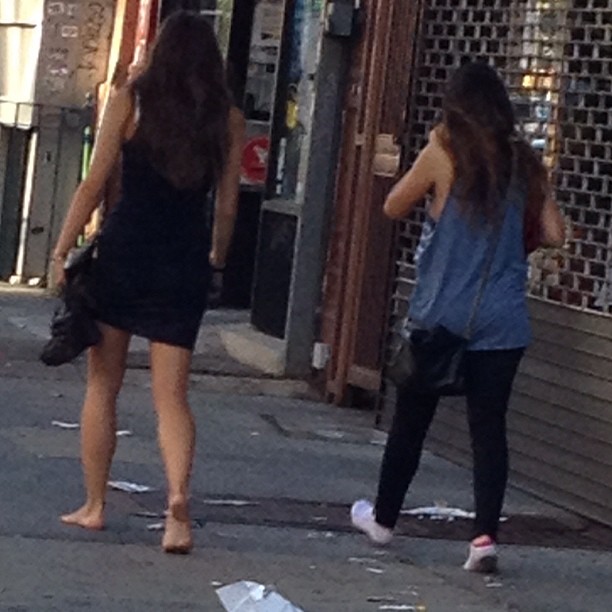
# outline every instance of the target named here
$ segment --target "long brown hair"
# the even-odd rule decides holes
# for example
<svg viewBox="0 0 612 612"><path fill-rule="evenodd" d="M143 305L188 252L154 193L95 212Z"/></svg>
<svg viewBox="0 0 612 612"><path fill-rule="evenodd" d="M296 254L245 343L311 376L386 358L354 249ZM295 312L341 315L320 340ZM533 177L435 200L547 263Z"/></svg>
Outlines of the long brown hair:
<svg viewBox="0 0 612 612"><path fill-rule="evenodd" d="M513 155L516 155L517 170L527 183L528 196L527 207L531 215L542 210L548 191L547 171L529 144L516 133L513 107L503 82L494 69L481 62L469 62L458 69L449 81L443 102L443 140L453 159L455 170L455 186L463 210L473 219L493 220L496 216L509 184L513 166Z"/></svg>
<svg viewBox="0 0 612 612"><path fill-rule="evenodd" d="M134 137L135 143L142 147L153 166L175 186L182 189L196 188L219 179L227 159L229 144L228 122L231 103L231 98L226 81L224 63L212 28L204 17L188 11L178 11L166 20L155 44L148 64L143 74L134 81L133 88L137 98L139 111L138 125Z"/></svg>

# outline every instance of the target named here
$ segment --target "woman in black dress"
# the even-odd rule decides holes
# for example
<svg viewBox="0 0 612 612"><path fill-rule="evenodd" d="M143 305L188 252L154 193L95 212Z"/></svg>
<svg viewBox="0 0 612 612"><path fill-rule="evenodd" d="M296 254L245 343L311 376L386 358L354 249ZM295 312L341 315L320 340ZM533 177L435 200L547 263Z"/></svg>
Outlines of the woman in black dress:
<svg viewBox="0 0 612 612"><path fill-rule="evenodd" d="M223 267L234 228L244 130L243 114L231 105L222 58L212 29L202 17L182 11L169 18L162 29L146 68L131 84L114 93L108 103L100 129L89 175L77 190L54 251L55 275L61 284L65 258L95 208L99 205L106 183L119 157L122 161L122 195L100 231L94 277L98 320L104 336L100 344L89 350L87 388L82 414L82 459L87 495L85 503L78 511L61 517L63 522L91 529L103 529L105 492L116 441L116 399L122 385L130 336L137 335L149 339L153 395L158 418L159 437L168 483L168 510L162 546L166 552L189 553L192 543L188 506L189 482L194 450L195 428L187 397L190 360L205 307L211 271Z"/></svg>

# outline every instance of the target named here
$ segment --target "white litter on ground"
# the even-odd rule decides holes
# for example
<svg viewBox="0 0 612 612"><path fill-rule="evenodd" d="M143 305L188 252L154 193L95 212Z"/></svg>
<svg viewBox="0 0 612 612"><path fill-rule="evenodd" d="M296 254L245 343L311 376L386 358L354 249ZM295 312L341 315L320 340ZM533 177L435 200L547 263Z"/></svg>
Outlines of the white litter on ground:
<svg viewBox="0 0 612 612"><path fill-rule="evenodd" d="M215 506L243 507L252 506L258 506L259 503L246 500L219 499L205 499L201 501L206 505Z"/></svg>
<svg viewBox="0 0 612 612"><path fill-rule="evenodd" d="M139 518L149 518L154 519L165 518L166 514L166 512L161 513L157 512L145 511L138 511L140 512L135 512L134 515L135 516Z"/></svg>
<svg viewBox="0 0 612 612"><path fill-rule="evenodd" d="M331 539L335 537L336 537L336 533L328 531L323 532L319 531L312 531L307 533L307 539Z"/></svg>
<svg viewBox="0 0 612 612"><path fill-rule="evenodd" d="M432 520L475 519L475 513L466 511L461 509L434 505L429 507L420 507L412 509L402 510L400 514L404 515L420 517L428 517Z"/></svg>
<svg viewBox="0 0 612 612"><path fill-rule="evenodd" d="M153 490L151 486L143 485L127 481L109 481L108 486L112 489L121 491L129 493L143 493L148 492Z"/></svg>
<svg viewBox="0 0 612 612"><path fill-rule="evenodd" d="M417 604L418 605L398 604L386 604L379 606L379 610L395 611L416 612L426 612L427 609L426 606Z"/></svg>
<svg viewBox="0 0 612 612"><path fill-rule="evenodd" d="M71 430L75 430L80 428L80 424L78 423L65 422L56 420L51 421L51 425L62 429Z"/></svg>
<svg viewBox="0 0 612 612"><path fill-rule="evenodd" d="M147 525L147 530L150 531L155 531L155 532L159 531L163 531L165 526L163 522L159 522L157 523L152 523Z"/></svg>
<svg viewBox="0 0 612 612"><path fill-rule="evenodd" d="M436 521L446 521L451 522L456 519L465 520L473 520L476 513L458 508L454 508L441 505L435 505L428 507L420 507L412 509L405 509L401 511L401 515L414 516L420 519L425 518ZM499 522L505 522L509 519L506 517L501 517Z"/></svg>
<svg viewBox="0 0 612 612"><path fill-rule="evenodd" d="M304 612L284 598L271 588L251 581L241 581L215 590L222 604L227 612Z"/></svg>

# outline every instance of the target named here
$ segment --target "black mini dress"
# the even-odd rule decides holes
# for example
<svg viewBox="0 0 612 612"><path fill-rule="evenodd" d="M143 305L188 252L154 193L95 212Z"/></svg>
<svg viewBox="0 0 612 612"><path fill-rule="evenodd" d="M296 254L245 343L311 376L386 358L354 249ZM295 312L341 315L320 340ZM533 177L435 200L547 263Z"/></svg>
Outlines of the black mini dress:
<svg viewBox="0 0 612 612"><path fill-rule="evenodd" d="M178 189L155 169L141 149L131 140L123 146L122 197L103 225L98 240L97 258L94 269L94 293L96 301L96 318L101 322L153 341L193 350L206 304L211 272L208 259L210 250L213 206L212 185L206 185L196 189Z"/></svg>

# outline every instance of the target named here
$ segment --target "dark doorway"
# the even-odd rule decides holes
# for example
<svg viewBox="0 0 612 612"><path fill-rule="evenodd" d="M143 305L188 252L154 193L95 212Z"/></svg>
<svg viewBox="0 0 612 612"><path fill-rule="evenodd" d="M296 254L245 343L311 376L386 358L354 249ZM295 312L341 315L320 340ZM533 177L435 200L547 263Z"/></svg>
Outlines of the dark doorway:
<svg viewBox="0 0 612 612"><path fill-rule="evenodd" d="M7 280L14 273L19 244L19 236L21 221L23 192L25 179L27 154L30 135L30 131L13 127L2 127L0 129L0 160L2 164L0 170L4 174L3 191L0 203L0 279Z"/></svg>

